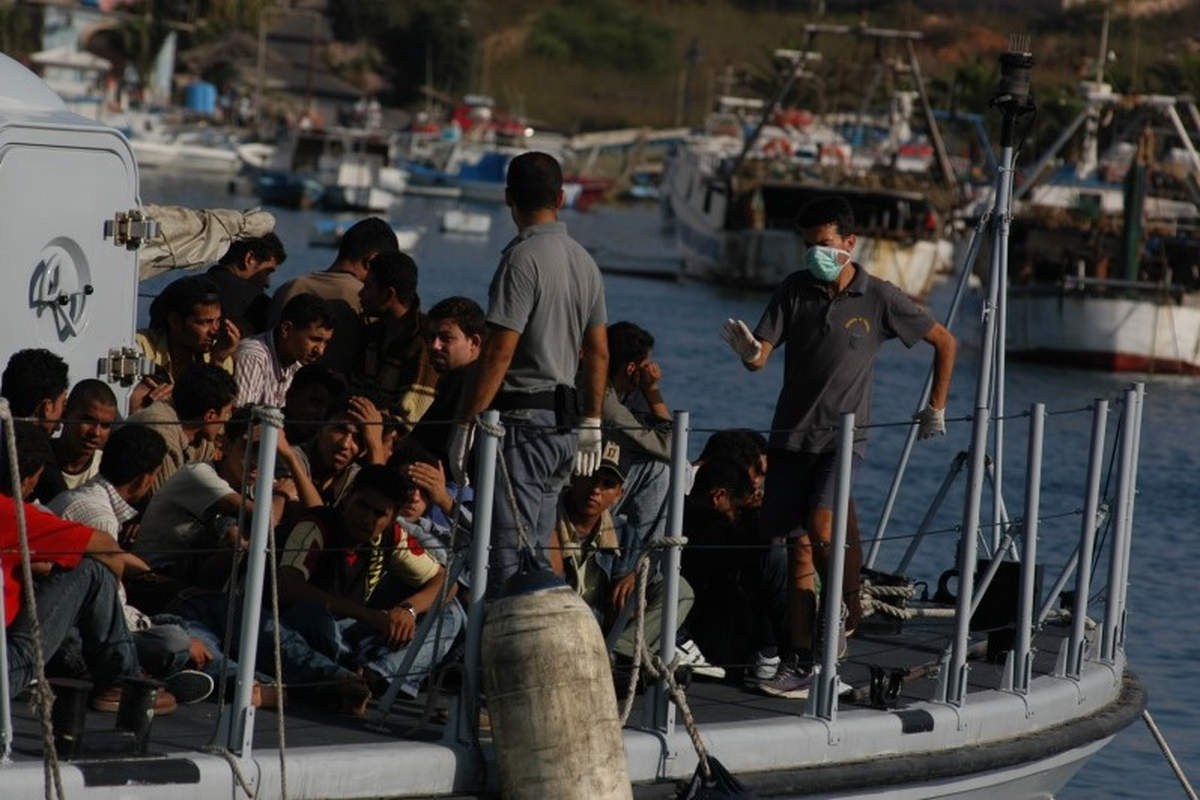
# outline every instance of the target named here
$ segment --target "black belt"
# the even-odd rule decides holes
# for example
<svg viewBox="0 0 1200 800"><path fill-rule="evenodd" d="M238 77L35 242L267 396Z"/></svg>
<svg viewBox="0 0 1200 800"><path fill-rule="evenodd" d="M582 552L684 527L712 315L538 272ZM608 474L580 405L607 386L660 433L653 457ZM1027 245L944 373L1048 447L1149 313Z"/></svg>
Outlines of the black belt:
<svg viewBox="0 0 1200 800"><path fill-rule="evenodd" d="M525 393L521 392L501 392L496 395L491 405L492 409L502 412L528 409L533 410L556 410L556 393L554 389L545 391Z"/></svg>

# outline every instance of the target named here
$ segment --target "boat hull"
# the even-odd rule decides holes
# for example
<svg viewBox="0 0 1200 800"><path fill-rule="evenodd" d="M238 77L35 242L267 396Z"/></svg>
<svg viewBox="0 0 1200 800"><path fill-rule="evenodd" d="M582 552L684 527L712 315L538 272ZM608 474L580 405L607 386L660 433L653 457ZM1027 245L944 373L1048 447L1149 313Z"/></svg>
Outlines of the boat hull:
<svg viewBox="0 0 1200 800"><path fill-rule="evenodd" d="M1187 295L1181 305L1170 298L1110 297L1039 287L1019 288L1013 290L1009 299L1008 352L1018 358L1118 372L1150 372L1166 374L1200 374L1200 308L1189 304Z"/></svg>
<svg viewBox="0 0 1200 800"><path fill-rule="evenodd" d="M674 228L681 257L683 276L702 281L758 289L771 289L778 285L789 275L802 268L799 243L794 231L773 229L733 231L713 230L675 209ZM860 235L852 257L876 277L893 283L907 295L919 300L926 297L937 274L946 270L952 258L954 246L947 240L922 240L903 242Z"/></svg>

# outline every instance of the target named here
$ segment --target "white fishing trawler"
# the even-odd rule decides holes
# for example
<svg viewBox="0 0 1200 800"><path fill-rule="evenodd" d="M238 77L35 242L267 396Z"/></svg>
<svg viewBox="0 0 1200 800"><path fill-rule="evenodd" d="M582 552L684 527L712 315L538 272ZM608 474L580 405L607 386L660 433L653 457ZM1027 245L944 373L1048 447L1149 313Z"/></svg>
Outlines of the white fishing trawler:
<svg viewBox="0 0 1200 800"><path fill-rule="evenodd" d="M1039 589L1038 524L1044 406L1030 409L1029 468L1022 520L998 520L982 554L977 548L989 426L1001 414L1003 350L994 314L987 314L969 455L969 483L958 550L959 594L952 604L917 602L906 580L872 596L897 622L860 628L845 662L837 661L837 614L828 610L817 691L805 703L760 697L728 684L693 684L687 693L692 709L678 724L665 686L652 682L619 735L625 753L601 764L547 760L554 771L588 770L617 776L618 790L604 797L667 797L712 754L759 796L1044 798L1053 795L1091 757L1143 711L1145 695L1127 660L1125 615L1142 404L1140 386L1123 393L1112 495L1099 495L1105 454L1117 434L1106 430L1108 401L1095 403L1077 551L1048 591ZM0 781L6 797L39 797L58 781L71 798L353 798L488 795L498 792L506 759L528 757L521 742L479 726L481 666L495 656L482 646L491 503L496 487L497 431L484 426L478 455L475 528L468 558L473 579L460 691L443 696L434 685L418 703L379 700L368 724L308 711L258 711L250 705L257 641L268 547L268 503L255 504L242 605L250 634L240 636L239 669L233 706L195 705L153 722L148 741L136 751L102 752L112 719L91 715L70 759L48 746L52 713L8 696L8 680L0 680ZM139 243L172 234L143 219L136 162L123 136L67 112L57 97L15 61L0 56L0 191L7 201L0 225L14 284L31 290L8 294L3 322L7 348L47 346L64 356L75 378L98 376L121 388L134 380L140 364L132 351ZM688 413L676 412L665 566L662 662L673 664L687 447ZM845 543L853 414L842 422L831 594L840 595L840 555ZM617 722L615 700L601 717L556 719L565 742ZM257 474L273 474L275 429L265 425ZM514 707L499 692L486 699L492 713L534 714L541 706ZM988 306L999 304L1002 264L991 269ZM597 687L547 686L570 709L572 694ZM1075 579L1069 612L1059 611L1060 592ZM1108 575L1104 590L1095 593L1092 564ZM426 701L449 708L447 720L427 713ZM838 678L856 687L851 695L837 697ZM1010 126L1003 143L1008 166L1013 148ZM1022 556L1015 563L1004 556L1015 546Z"/></svg>
<svg viewBox="0 0 1200 800"><path fill-rule="evenodd" d="M942 220L950 206L939 207L936 198L951 199L957 188L910 42L921 37L920 32L809 24L805 28L809 45L818 34L857 35L876 40L903 41L908 48L908 63L902 72L914 80L916 91L894 91L886 116L871 125L887 131L875 148L853 146L846 136L862 137L871 90L867 90L859 113L814 115L801 111L781 111L779 105L798 79L813 77L808 63L820 61L820 52L777 50L776 59L785 66L782 87L769 103L752 98L721 96L702 133L690 137L670 161L660 189L664 222L675 228L684 277L741 287L771 288L802 266L794 231L795 213L806 201L838 193L850 200L860 229L853 258L876 277L890 281L914 298L924 298L938 273L950 271L954 246L943 234ZM934 145L914 139L909 120L918 96ZM751 133L744 133L747 113L761 115ZM951 190L933 187L935 171Z"/></svg>
<svg viewBox="0 0 1200 800"><path fill-rule="evenodd" d="M1103 80L1108 25L1106 15L1096 76L1080 85L1086 106L1030 170L1029 179L1019 192L1010 262L1013 271L1008 346L1015 357L1120 372L1200 375L1200 209L1194 187L1200 182L1200 158L1178 109L1185 109L1196 130L1200 130L1200 112L1191 98L1151 95L1118 95ZM1081 157L1039 182L1035 179L1082 127ZM1132 135L1116 137L1104 155L1097 155L1101 115ZM1155 122L1163 127L1156 137Z"/></svg>

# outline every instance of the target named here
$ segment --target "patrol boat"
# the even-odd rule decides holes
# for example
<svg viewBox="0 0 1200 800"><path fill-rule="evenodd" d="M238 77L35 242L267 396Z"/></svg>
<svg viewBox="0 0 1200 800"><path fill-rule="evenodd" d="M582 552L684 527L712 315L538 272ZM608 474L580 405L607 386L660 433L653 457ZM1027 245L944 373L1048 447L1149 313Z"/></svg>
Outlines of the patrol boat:
<svg viewBox="0 0 1200 800"><path fill-rule="evenodd" d="M1119 433L1108 426L1109 400L1094 403L1081 515L1075 514L1079 552L1065 564L1044 565L1038 554L1043 431L1055 424L1040 404L1030 408L1029 462L1022 518L981 522L987 434L993 421L992 366L1003 361L992 314L988 314L976 406L968 462L969 485L958 549L958 596L947 603L917 601L909 581L879 575L869 596L883 623L860 628L843 663L837 657L839 615L828 608L816 689L806 703L763 698L726 684L692 685L687 694L692 713L676 715L665 687L651 680L622 733L631 792L639 798L667 797L714 756L758 796L1048 798L1143 710L1146 696L1127 662L1125 613L1143 395L1139 385L1118 396ZM496 746L478 714L482 631L490 523L479 513L468 557L474 576L460 691L446 695L433 688L432 703L449 706L443 721L421 701L396 703L391 692L372 706L367 724L307 711L257 711L250 703L267 558L269 518L265 501L252 521L242 607L250 634L242 637L233 704L184 706L174 716L134 723L141 736L113 736L111 717L90 716L81 730L50 732L52 713L8 696L7 679L0 679L0 778L6 797L49 796L54 785L72 798L353 798L487 795L497 791ZM126 140L117 132L70 113L38 77L0 55L0 189L8 199L0 224L14 286L3 321L8 349L48 347L65 357L75 379L95 375L126 394L141 367L133 346L139 243L159 235L140 202L137 164ZM667 537L663 546L667 598L678 588L689 414L676 411ZM848 414L842 422L830 594L840 594L854 419ZM476 508L488 509L496 492L498 431L485 425L480 434ZM677 621L667 601L659 657L672 664ZM273 474L275 428L265 424L257 474ZM1113 491L1101 495L1101 477L1111 444L1115 452ZM995 307L999 268L992 268L989 307ZM1059 575L1048 590L1038 587L1043 569ZM837 696L839 679L856 687L850 695ZM592 720L567 720L568 728L585 730ZM911 537L913 552L926 531ZM1020 561L1005 558L1016 547Z"/></svg>

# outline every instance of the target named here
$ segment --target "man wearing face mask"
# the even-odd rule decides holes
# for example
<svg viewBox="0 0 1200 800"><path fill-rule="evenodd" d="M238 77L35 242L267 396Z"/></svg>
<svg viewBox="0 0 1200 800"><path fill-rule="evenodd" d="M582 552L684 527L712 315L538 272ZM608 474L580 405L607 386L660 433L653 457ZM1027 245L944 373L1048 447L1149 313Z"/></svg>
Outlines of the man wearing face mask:
<svg viewBox="0 0 1200 800"><path fill-rule="evenodd" d="M814 621L816 617L815 570L825 571L828 545L831 539L836 466L837 430L842 413L855 412L854 463L856 470L865 454L873 366L882 342L897 337L909 348L922 339L935 348L933 384L929 405L915 416L920 440L945 433L944 413L957 346L951 333L892 284L874 277L850 258L856 242L854 215L847 201L840 196L812 200L798 214L797 229L805 244L804 269L793 273L777 288L753 333L741 320L727 320L721 335L751 371L761 370L774 349L786 344L784 378L772 425L761 527L764 536L790 539L791 647L773 679L760 684L765 693L786 697L806 698L810 686ZM856 531L850 532L845 567L846 632L853 632L859 614L857 599L861 550Z"/></svg>

